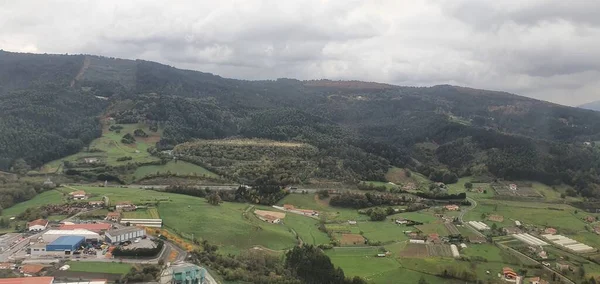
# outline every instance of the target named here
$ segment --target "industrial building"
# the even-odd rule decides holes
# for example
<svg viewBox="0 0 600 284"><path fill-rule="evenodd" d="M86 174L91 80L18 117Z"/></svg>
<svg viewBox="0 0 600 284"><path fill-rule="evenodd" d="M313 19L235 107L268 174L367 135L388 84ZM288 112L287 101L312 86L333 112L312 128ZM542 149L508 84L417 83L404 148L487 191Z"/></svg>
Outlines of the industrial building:
<svg viewBox="0 0 600 284"><path fill-rule="evenodd" d="M100 240L100 234L88 230L82 229L76 229L74 230L50 230L42 235L43 242L50 243L62 236L83 236L87 240Z"/></svg>
<svg viewBox="0 0 600 284"><path fill-rule="evenodd" d="M82 236L61 236L54 241L46 245L46 252L58 252L63 251L67 254L71 254L69 253L75 251L85 242L85 238Z"/></svg>
<svg viewBox="0 0 600 284"><path fill-rule="evenodd" d="M107 242L112 243L122 242L131 240L136 238L145 236L146 234L144 228L132 227L127 227L122 229L112 230L105 233L105 238Z"/></svg>

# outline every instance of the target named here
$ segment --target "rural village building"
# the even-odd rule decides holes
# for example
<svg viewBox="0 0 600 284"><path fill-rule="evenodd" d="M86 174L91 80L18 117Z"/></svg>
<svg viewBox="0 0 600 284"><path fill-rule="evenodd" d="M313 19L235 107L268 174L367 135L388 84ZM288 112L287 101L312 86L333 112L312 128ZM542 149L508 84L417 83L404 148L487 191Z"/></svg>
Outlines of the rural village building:
<svg viewBox="0 0 600 284"><path fill-rule="evenodd" d="M547 281L542 279L539 277L533 277L525 280L525 283L528 284L548 284L548 282Z"/></svg>
<svg viewBox="0 0 600 284"><path fill-rule="evenodd" d="M516 191L518 188L519 187L515 184L511 184L510 183L509 188L511 191Z"/></svg>
<svg viewBox="0 0 600 284"><path fill-rule="evenodd" d="M104 232L108 230L112 227L111 224L105 223L97 223L93 224L62 224L59 228L59 230L70 230L83 229L91 231L96 233L100 233Z"/></svg>
<svg viewBox="0 0 600 284"><path fill-rule="evenodd" d="M26 276L33 276L41 272L45 267L45 266L37 264L27 264L23 265L20 272L22 273Z"/></svg>
<svg viewBox="0 0 600 284"><path fill-rule="evenodd" d="M75 200L80 200L87 199L86 192L82 190L78 190L70 193L71 198Z"/></svg>
<svg viewBox="0 0 600 284"><path fill-rule="evenodd" d="M461 208L459 206L455 205L446 205L445 208L446 210L451 211L457 211Z"/></svg>
<svg viewBox="0 0 600 284"><path fill-rule="evenodd" d="M109 212L107 215L106 220L114 222L118 222L121 218L121 213L119 212Z"/></svg>
<svg viewBox="0 0 600 284"><path fill-rule="evenodd" d="M28 231L41 231L46 229L48 224L48 220L40 219L38 219L27 223Z"/></svg>
<svg viewBox="0 0 600 284"><path fill-rule="evenodd" d="M348 224L352 225L356 225L357 223L357 221L352 220L348 220Z"/></svg>
<svg viewBox="0 0 600 284"><path fill-rule="evenodd" d="M550 228L546 228L544 231L545 234L549 234L553 235L557 233L557 230L554 228L548 227Z"/></svg>
<svg viewBox="0 0 600 284"><path fill-rule="evenodd" d="M89 201L88 204L93 207L102 207L104 205L104 201Z"/></svg>
<svg viewBox="0 0 600 284"><path fill-rule="evenodd" d="M404 218L397 218L395 221L396 224L407 224L408 222L408 220Z"/></svg>
<svg viewBox="0 0 600 284"><path fill-rule="evenodd" d="M89 164L93 164L98 162L98 158L84 158L85 163Z"/></svg>

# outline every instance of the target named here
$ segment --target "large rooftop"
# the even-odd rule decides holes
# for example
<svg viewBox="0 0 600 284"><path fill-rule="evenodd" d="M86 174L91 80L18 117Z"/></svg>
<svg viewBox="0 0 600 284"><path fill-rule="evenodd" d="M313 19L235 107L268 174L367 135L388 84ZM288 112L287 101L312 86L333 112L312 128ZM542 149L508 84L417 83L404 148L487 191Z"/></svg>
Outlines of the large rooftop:
<svg viewBox="0 0 600 284"><path fill-rule="evenodd" d="M111 228L111 224L103 223L98 223L94 224L65 224L61 225L59 229L62 230L66 230L83 229L95 232L99 232L101 231L108 230Z"/></svg>
<svg viewBox="0 0 600 284"><path fill-rule="evenodd" d="M143 228L137 227L124 227L126 228L111 230L106 233L112 236L114 236L132 232L136 232L140 230L144 230Z"/></svg>
<svg viewBox="0 0 600 284"><path fill-rule="evenodd" d="M52 277L23 277L19 278L8 278L0 279L0 284L49 284L53 283L54 278Z"/></svg>
<svg viewBox="0 0 600 284"><path fill-rule="evenodd" d="M80 242L85 240L86 239L82 236L61 236L54 241L49 244L50 245L67 245L72 246Z"/></svg>

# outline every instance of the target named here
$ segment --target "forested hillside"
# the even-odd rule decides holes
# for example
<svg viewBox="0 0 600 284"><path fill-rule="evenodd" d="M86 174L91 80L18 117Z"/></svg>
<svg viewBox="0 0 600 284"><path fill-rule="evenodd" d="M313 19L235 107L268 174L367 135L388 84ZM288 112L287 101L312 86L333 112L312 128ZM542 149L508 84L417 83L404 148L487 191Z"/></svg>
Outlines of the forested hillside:
<svg viewBox="0 0 600 284"><path fill-rule="evenodd" d="M460 176L479 174L515 179L535 179L549 184L566 183L574 186L585 196L599 196L600 153L592 142L600 140L600 113L558 105L505 93L449 86L415 88L363 82L305 81L282 79L271 81L248 81L228 79L205 73L178 69L152 62L124 60L91 56L30 55L0 52L0 95L1 103L0 125L4 133L11 133L0 138L0 169L7 170L21 158L32 167L77 151L100 133L99 116L113 117L118 124L142 122L163 128L161 140L155 145L158 151L167 150L194 139L255 138L304 143L314 148L321 160L311 157L315 164L331 173L340 172L327 177L348 182L360 180L384 180L384 174L390 166L407 167L436 179L442 171Z"/></svg>

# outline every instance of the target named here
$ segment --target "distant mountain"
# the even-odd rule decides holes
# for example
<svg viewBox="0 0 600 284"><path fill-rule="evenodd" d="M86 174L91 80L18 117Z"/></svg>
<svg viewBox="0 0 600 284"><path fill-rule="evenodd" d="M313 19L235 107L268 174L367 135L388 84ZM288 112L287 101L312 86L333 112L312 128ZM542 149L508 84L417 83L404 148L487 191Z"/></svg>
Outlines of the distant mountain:
<svg viewBox="0 0 600 284"><path fill-rule="evenodd" d="M384 176L390 166L410 168L438 181L454 181L456 176L483 175L512 179L536 180L551 184L566 183L572 185L585 196L600 196L600 151L594 147L585 147L584 141L600 141L600 113L564 106L506 93L445 85L429 87L406 87L368 82L319 80L303 81L292 79L252 81L230 79L207 73L179 69L153 62L138 60L127 60L85 55L36 55L0 51L0 134L0 170L24 170L77 152L94 138L101 135L100 118L111 117L118 123L144 123L158 126L164 131L152 150L166 150L195 139L256 138L307 143L315 147L322 158L307 176L353 183L359 180L385 180ZM283 174L267 169L255 180L249 180L249 175L237 172L228 177L243 182L284 182L288 180L297 180L297 176ZM115 171L132 169L100 168L87 171L86 178L105 178ZM272 167L295 169L299 160ZM215 160L210 163L214 167L226 162Z"/></svg>
<svg viewBox="0 0 600 284"><path fill-rule="evenodd" d="M581 108L587 109L591 110L600 111L600 101L596 101L588 103L578 106Z"/></svg>

